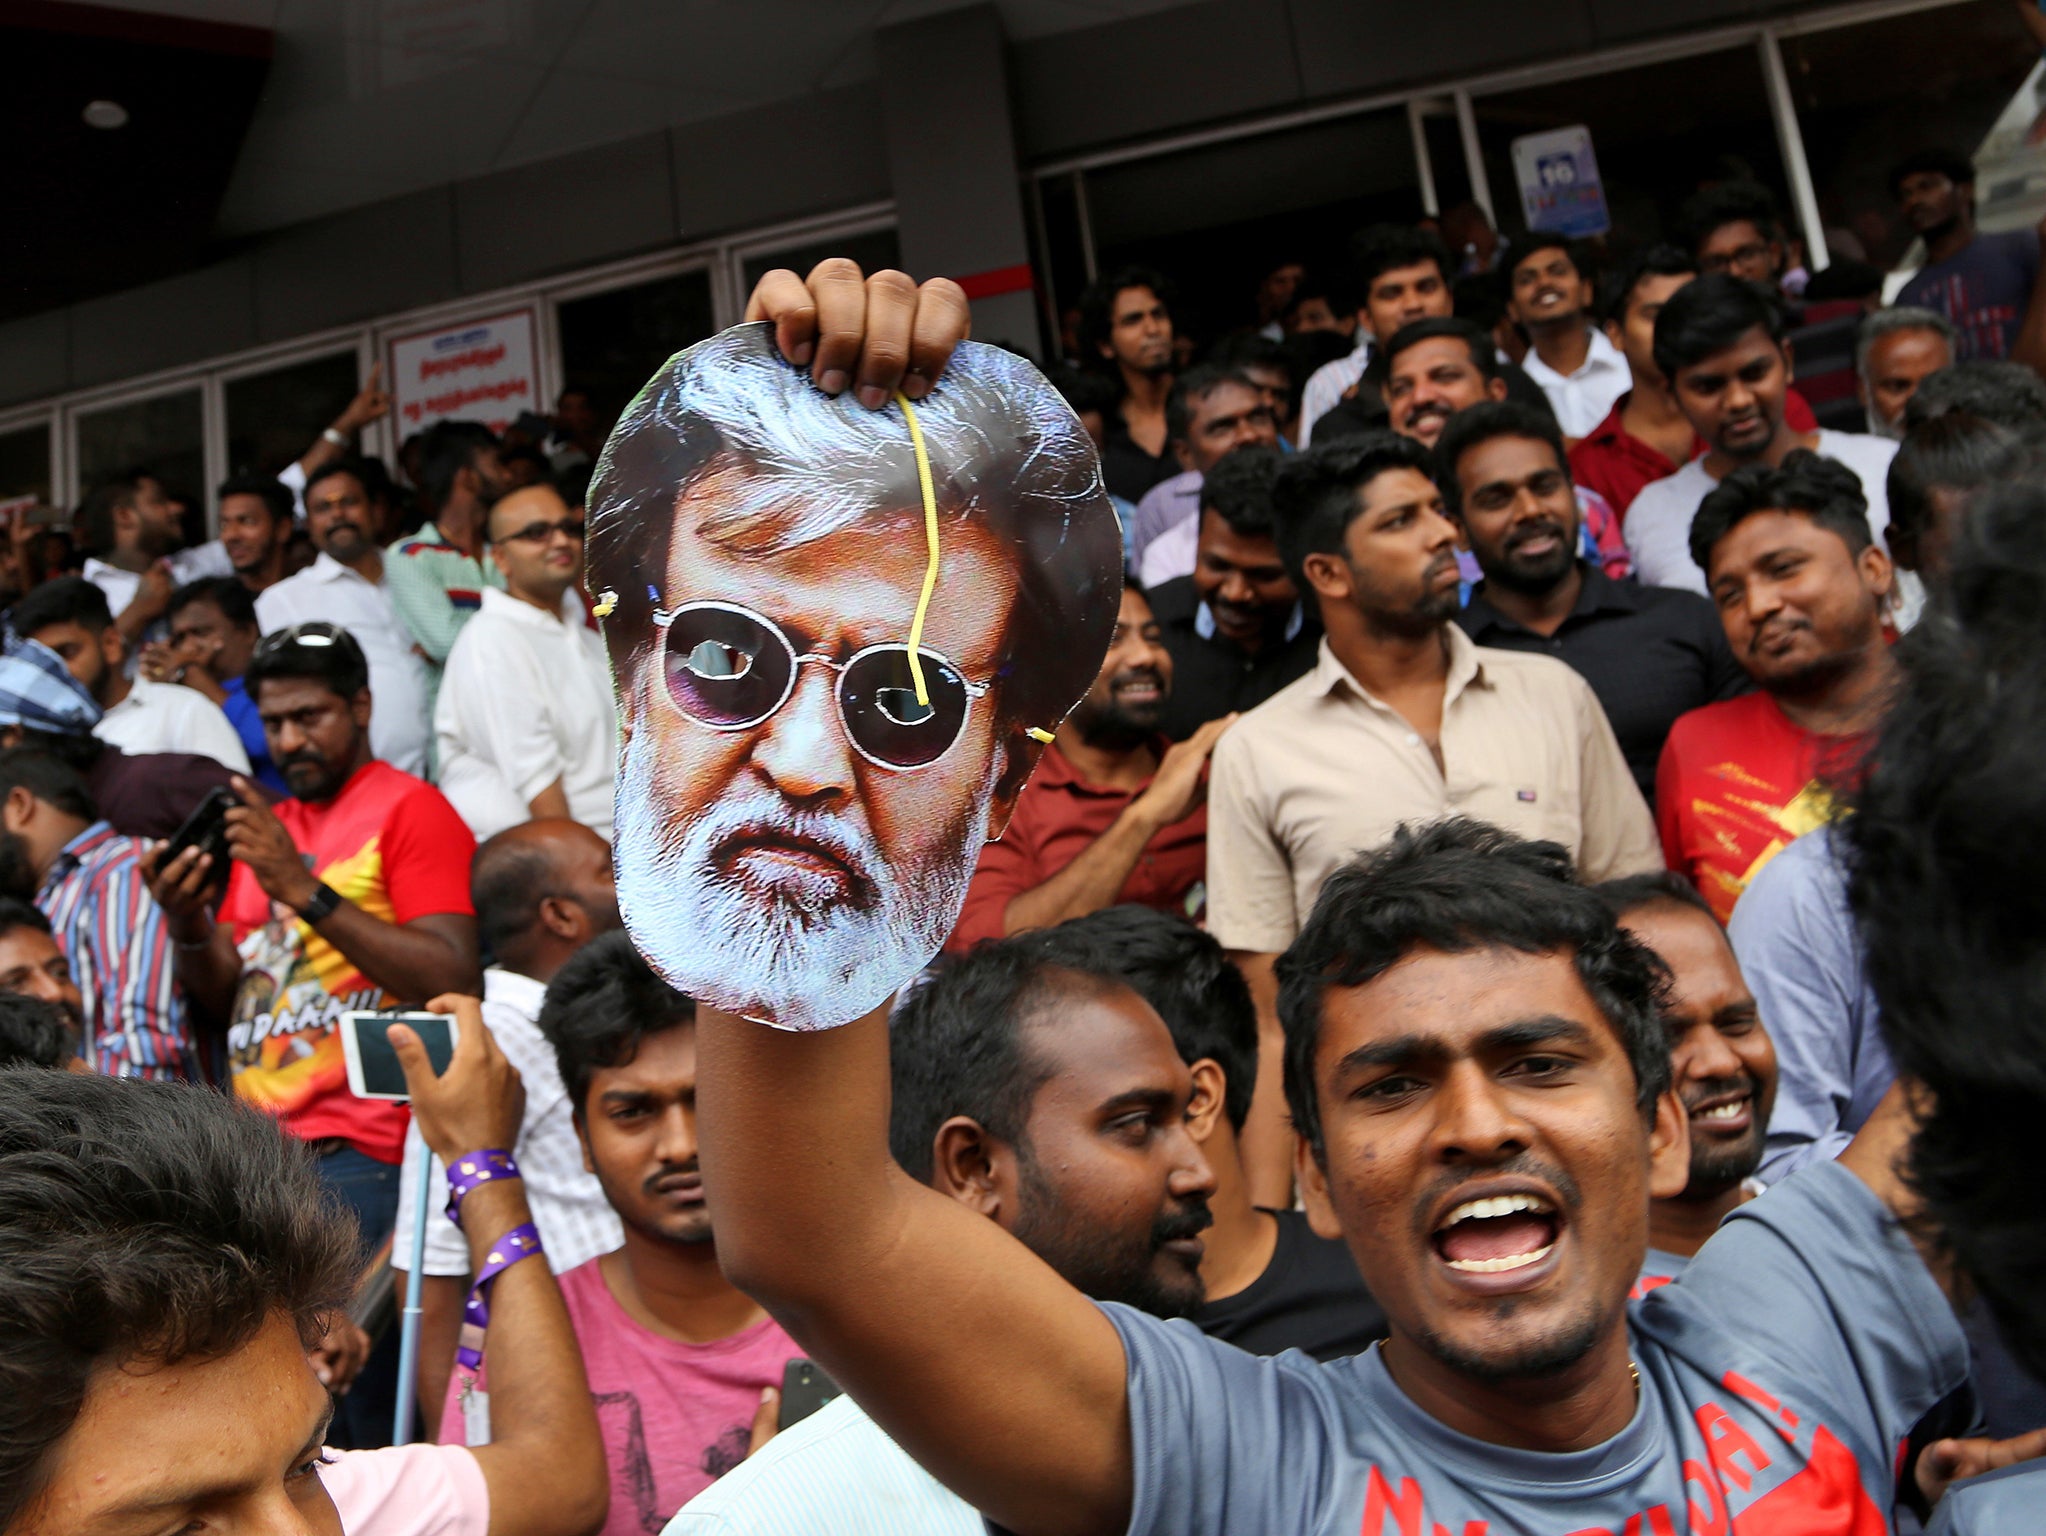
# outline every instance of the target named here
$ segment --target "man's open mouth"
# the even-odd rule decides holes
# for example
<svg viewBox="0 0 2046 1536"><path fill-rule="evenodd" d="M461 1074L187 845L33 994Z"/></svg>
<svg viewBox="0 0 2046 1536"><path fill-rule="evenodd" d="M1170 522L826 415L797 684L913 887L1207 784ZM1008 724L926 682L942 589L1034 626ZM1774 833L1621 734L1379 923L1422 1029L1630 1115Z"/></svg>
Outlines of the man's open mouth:
<svg viewBox="0 0 2046 1536"><path fill-rule="evenodd" d="M1746 1130L1750 1127L1753 1091L1745 1087L1736 1091L1719 1093L1692 1105L1686 1104L1687 1116L1694 1125L1710 1131Z"/></svg>
<svg viewBox="0 0 2046 1536"><path fill-rule="evenodd" d="M1556 1245L1563 1224L1557 1207L1546 1198L1532 1193L1509 1193L1468 1200L1453 1207L1434 1228L1431 1238L1436 1251L1450 1269L1469 1275L1496 1275L1526 1269L1547 1258Z"/></svg>

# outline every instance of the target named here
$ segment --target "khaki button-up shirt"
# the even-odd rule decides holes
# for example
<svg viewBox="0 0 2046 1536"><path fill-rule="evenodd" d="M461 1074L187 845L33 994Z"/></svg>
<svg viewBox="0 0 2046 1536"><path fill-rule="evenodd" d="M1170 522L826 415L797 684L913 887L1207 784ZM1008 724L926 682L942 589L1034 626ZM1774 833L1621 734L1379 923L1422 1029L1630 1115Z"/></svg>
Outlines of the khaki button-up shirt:
<svg viewBox="0 0 2046 1536"><path fill-rule="evenodd" d="M1449 657L1440 739L1442 765L1404 717L1361 687L1323 641L1315 670L1249 713L1218 741L1211 764L1207 890L1210 932L1229 950L1280 952L1297 936L1327 875L1353 856L1384 845L1400 825L1466 815L1526 837L1553 840L1571 851L1585 880L1594 882L1664 867L1652 819L1596 697L1575 670L1547 657L1476 647L1455 624L1445 628Z"/></svg>

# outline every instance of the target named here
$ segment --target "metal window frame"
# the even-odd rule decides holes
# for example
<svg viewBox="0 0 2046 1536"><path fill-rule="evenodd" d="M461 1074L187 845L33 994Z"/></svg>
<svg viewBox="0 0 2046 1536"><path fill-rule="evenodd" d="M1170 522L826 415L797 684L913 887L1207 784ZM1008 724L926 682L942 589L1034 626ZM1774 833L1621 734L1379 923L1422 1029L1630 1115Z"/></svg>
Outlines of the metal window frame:
<svg viewBox="0 0 2046 1536"><path fill-rule="evenodd" d="M1406 110L1416 151L1416 175L1425 206L1434 201L1434 177L1422 137L1421 117L1448 100L1458 119L1472 196L1491 214L1491 193L1476 132L1473 103L1480 98L1539 85L1561 83L1707 54L1751 47L1758 50L1785 170L1814 271L1826 264L1825 243L1795 107L1778 46L1782 38L1832 31L1968 3L1972 0L1851 0L1805 14L1730 23L1549 60L1353 97L1236 122L1047 159L1027 169L1032 181L1070 175L1084 207L1086 172L1392 109ZM1098 261L1090 230L1083 230L1084 258L1091 275Z"/></svg>
<svg viewBox="0 0 2046 1536"><path fill-rule="evenodd" d="M876 232L896 224L894 201L884 201L696 240L683 245L381 316L0 409L0 433L44 425L50 432L52 502L74 507L81 497L76 436L78 417L104 409L197 389L200 396L208 527L218 522L210 490L227 476L228 426L225 417L225 388L229 382L343 352L355 353L359 381L386 355L391 337L456 324L528 305L536 314L536 368L543 397L551 400L563 385L557 306L584 297L696 271L710 275L713 323L720 329L741 320L746 296L741 290L744 260L789 244ZM364 432L364 450L389 458L397 448L397 437L387 420Z"/></svg>

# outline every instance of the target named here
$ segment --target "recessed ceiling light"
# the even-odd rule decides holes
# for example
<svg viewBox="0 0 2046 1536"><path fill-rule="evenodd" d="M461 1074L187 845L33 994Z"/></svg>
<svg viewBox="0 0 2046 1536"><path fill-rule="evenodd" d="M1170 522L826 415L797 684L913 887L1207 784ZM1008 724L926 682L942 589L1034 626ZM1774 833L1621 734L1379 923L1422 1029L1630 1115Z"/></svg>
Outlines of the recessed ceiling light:
<svg viewBox="0 0 2046 1536"><path fill-rule="evenodd" d="M119 129L127 124L129 117L127 109L117 102L97 98L87 104L83 112L84 122L95 128L105 130Z"/></svg>

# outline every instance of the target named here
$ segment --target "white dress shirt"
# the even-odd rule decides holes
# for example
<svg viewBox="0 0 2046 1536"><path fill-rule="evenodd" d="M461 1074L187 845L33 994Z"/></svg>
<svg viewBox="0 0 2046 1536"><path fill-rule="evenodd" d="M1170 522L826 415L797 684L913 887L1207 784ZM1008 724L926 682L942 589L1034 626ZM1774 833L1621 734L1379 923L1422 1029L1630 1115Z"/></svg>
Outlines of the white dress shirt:
<svg viewBox="0 0 2046 1536"><path fill-rule="evenodd" d="M346 629L363 649L368 665L373 706L370 734L373 753L403 771L425 777L430 733L427 668L382 587L322 552L312 566L272 586L256 597L257 620L264 635L304 622L325 621Z"/></svg>
<svg viewBox="0 0 2046 1536"><path fill-rule="evenodd" d="M136 678L126 699L106 712L92 734L129 755L175 752L195 753L212 758L232 771L246 775L251 771L245 748L236 730L219 707L191 688Z"/></svg>
<svg viewBox="0 0 2046 1536"><path fill-rule="evenodd" d="M1625 358L1600 328L1588 325L1589 348L1584 362L1567 376L1546 363L1532 348L1522 361L1523 371L1541 387L1566 438L1586 437L1609 414L1614 403L1632 387L1631 370Z"/></svg>
<svg viewBox="0 0 2046 1536"><path fill-rule="evenodd" d="M974 1508L944 1487L886 1435L850 1396L841 1396L774 1438L694 1499L670 1520L661 1536L783 1536L787 1533L827 1536L984 1536L988 1528Z"/></svg>
<svg viewBox="0 0 2046 1536"><path fill-rule="evenodd" d="M1645 584L1685 588L1709 596L1705 575L1693 559L1689 547L1691 526L1702 500L1719 482L1706 469L1703 454L1672 474L1643 488L1628 509L1622 532L1633 561L1635 579ZM1867 505L1867 518L1874 541L1887 552L1887 472L1900 444L1872 435L1820 429L1816 451L1845 465L1858 476ZM1909 629L1924 608L1924 588L1914 572L1899 571L1892 599L1892 617L1899 631Z"/></svg>
<svg viewBox="0 0 2046 1536"><path fill-rule="evenodd" d="M581 605L571 591L555 614L495 588L485 588L479 610L456 638L444 670L434 716L440 788L480 841L530 818L529 802L557 778L562 783L572 818L610 839L617 754L615 711L609 671L601 639L581 622Z"/></svg>
<svg viewBox="0 0 2046 1536"><path fill-rule="evenodd" d="M580 1142L554 1052L536 1023L547 990L540 981L494 966L484 972L483 1020L520 1076L525 1092L523 1115L513 1152L551 1269L562 1274L623 1245L622 1227L594 1175L585 1170ZM436 1157L433 1164L423 1274L461 1277L469 1272L468 1242L444 1214L449 1192L445 1168ZM418 1161L423 1145L416 1123L408 1130L392 1256L394 1267L408 1271L413 1250Z"/></svg>

